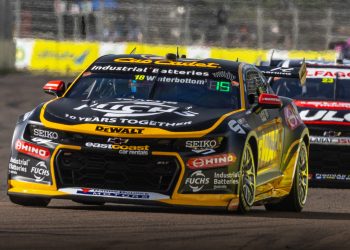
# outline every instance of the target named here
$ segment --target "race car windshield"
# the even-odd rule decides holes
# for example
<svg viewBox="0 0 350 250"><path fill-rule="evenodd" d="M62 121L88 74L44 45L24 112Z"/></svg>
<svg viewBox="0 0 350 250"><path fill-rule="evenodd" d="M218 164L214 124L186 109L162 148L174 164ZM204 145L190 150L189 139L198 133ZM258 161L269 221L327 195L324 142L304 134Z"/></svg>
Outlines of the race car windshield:
<svg viewBox="0 0 350 250"><path fill-rule="evenodd" d="M280 96L285 96L294 99L318 100L349 101L350 99L350 79L344 78L331 78L307 78L305 83L302 87L298 79L285 79L287 78L274 79L272 83L272 87L275 93Z"/></svg>
<svg viewBox="0 0 350 250"><path fill-rule="evenodd" d="M109 74L93 73L87 72L77 81L65 97L83 100L94 100L122 98L145 99L149 99L165 101L181 102L209 108L223 108L238 109L240 105L239 85L238 82L225 79L204 77L199 78L193 77L174 77L154 75Z"/></svg>

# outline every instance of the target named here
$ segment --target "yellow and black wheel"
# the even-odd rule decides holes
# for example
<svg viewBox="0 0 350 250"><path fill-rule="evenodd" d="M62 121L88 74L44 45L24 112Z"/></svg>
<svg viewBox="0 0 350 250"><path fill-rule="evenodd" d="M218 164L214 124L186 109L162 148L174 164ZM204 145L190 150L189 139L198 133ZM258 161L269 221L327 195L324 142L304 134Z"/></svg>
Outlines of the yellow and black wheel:
<svg viewBox="0 0 350 250"><path fill-rule="evenodd" d="M254 157L252 149L249 143L247 143L244 149L241 162L240 168L240 172L239 195L239 203L238 207L237 212L243 214L249 211L253 204L254 204L256 187L256 175Z"/></svg>

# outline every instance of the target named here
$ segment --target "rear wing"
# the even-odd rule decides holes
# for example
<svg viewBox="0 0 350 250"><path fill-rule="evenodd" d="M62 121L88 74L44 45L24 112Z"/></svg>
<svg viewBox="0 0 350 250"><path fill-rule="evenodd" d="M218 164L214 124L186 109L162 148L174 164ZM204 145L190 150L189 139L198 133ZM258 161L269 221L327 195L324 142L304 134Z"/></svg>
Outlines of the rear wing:
<svg viewBox="0 0 350 250"><path fill-rule="evenodd" d="M304 61L300 66L301 67L286 67L266 66L255 66L267 77L273 77L292 78L298 78L303 86L306 80L306 65Z"/></svg>

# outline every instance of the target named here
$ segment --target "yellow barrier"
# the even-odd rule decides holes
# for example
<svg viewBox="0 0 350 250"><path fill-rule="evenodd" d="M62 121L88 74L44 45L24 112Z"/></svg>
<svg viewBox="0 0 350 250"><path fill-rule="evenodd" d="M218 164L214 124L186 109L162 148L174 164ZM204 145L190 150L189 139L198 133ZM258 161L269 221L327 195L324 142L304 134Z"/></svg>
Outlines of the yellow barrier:
<svg viewBox="0 0 350 250"><path fill-rule="evenodd" d="M71 42L67 41L63 42L44 40L35 40L29 66L30 70L57 72L66 74L79 72L83 70L101 55L99 51L102 43L94 42ZM203 47L203 52L200 50L195 52L201 57L209 56L213 58L232 60L237 60L254 64L268 59L268 50L235 48L231 48ZM126 43L123 53L130 53L136 47L136 54L151 54L163 56L169 53L176 53L177 49L177 45L161 45L134 43ZM336 57L335 51L301 51L296 50L286 52L289 59L300 59L305 58L306 60L321 59L333 61ZM179 54L186 54L186 51L191 51L191 47L179 46Z"/></svg>
<svg viewBox="0 0 350 250"><path fill-rule="evenodd" d="M295 50L291 50L293 51L288 51L288 55L289 59L300 59L304 58L308 60L318 60L335 61L336 57L336 52L334 51L307 51Z"/></svg>
<svg viewBox="0 0 350 250"><path fill-rule="evenodd" d="M58 72L65 73L82 71L84 69L95 60L98 58L99 45L98 43L82 42L62 42L42 40L36 40L33 48L33 52L29 69L36 70Z"/></svg>
<svg viewBox="0 0 350 250"><path fill-rule="evenodd" d="M249 49L243 49L237 48L233 49L221 48L211 48L211 57L216 58L229 60L236 61L236 60L254 64L259 62L262 61L267 60L267 50Z"/></svg>

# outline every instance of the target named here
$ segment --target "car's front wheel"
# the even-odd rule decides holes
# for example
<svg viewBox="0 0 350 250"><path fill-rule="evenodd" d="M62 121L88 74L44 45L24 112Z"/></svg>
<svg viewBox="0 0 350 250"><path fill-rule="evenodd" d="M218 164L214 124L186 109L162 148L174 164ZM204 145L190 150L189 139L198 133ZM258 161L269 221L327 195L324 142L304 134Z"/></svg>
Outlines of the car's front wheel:
<svg viewBox="0 0 350 250"><path fill-rule="evenodd" d="M11 202L19 205L26 206L41 207L45 207L49 204L50 200L49 198L31 197L18 196L14 195L9 195L9 198Z"/></svg>
<svg viewBox="0 0 350 250"><path fill-rule="evenodd" d="M265 205L266 210L277 211L287 211L300 212L303 208L306 202L308 191L308 150L305 142L302 142L300 148L299 154L295 171L292 188L288 196L282 200L278 203L266 204Z"/></svg>
<svg viewBox="0 0 350 250"><path fill-rule="evenodd" d="M249 211L253 204L255 199L256 183L256 175L254 157L252 149L250 144L246 144L243 153L240 168L241 173L239 187L239 203L238 207L237 212L243 214Z"/></svg>

